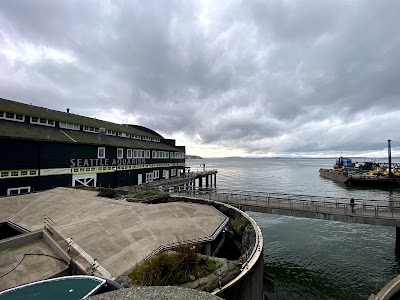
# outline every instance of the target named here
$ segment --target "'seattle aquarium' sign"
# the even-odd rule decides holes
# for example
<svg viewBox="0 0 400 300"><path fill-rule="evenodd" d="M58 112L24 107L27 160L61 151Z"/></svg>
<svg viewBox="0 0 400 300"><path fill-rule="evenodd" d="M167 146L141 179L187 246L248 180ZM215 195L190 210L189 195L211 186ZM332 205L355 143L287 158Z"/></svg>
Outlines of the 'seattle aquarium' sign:
<svg viewBox="0 0 400 300"><path fill-rule="evenodd" d="M71 168L78 167L88 167L107 166L128 165L146 164L146 159L142 158L139 158L135 159L71 159L70 162L70 166Z"/></svg>

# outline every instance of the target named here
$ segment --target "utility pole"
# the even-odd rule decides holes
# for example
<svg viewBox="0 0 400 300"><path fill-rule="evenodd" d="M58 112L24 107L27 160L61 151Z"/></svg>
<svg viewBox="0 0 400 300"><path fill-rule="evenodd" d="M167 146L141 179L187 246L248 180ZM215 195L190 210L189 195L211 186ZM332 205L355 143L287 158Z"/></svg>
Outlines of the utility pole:
<svg viewBox="0 0 400 300"><path fill-rule="evenodd" d="M389 173L389 178L392 178L393 176L391 169L391 141L392 140L388 139L388 157Z"/></svg>

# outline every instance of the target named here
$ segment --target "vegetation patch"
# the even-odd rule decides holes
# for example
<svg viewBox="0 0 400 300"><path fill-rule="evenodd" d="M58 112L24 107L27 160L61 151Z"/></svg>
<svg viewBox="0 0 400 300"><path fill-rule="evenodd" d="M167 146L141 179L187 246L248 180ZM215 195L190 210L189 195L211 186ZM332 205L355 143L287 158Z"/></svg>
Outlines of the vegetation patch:
<svg viewBox="0 0 400 300"><path fill-rule="evenodd" d="M236 217L231 223L234 230L238 232L245 224L246 223L246 219L244 217L240 216L238 217Z"/></svg>
<svg viewBox="0 0 400 300"><path fill-rule="evenodd" d="M163 194L159 193L150 191L146 191L140 194L133 195L131 198L142 200L143 199L155 197L161 196Z"/></svg>
<svg viewBox="0 0 400 300"><path fill-rule="evenodd" d="M186 246L181 246L175 251L162 252L156 256L145 261L134 269L128 276L132 281L133 284L138 285L152 286L159 285L177 285L192 281L209 275L221 267L220 263L208 257L200 256L197 252L196 246L190 245L184 245Z"/></svg>
<svg viewBox="0 0 400 300"><path fill-rule="evenodd" d="M104 197L112 199L118 198L122 196L126 196L128 193L129 192L118 190L102 188L99 188L99 191L98 196L103 197Z"/></svg>

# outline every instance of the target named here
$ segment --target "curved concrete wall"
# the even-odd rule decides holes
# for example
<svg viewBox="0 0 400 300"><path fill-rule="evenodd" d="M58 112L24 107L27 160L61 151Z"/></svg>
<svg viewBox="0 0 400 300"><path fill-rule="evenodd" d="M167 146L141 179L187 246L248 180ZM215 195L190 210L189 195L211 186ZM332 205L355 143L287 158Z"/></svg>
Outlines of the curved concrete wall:
<svg viewBox="0 0 400 300"><path fill-rule="evenodd" d="M260 300L264 299L263 284L263 239L261 230L255 221L248 215L244 212L230 205L220 202L204 199L174 196L171 196L172 199L187 201L206 204L213 204L217 209L220 204L230 211L231 209L233 213L240 214L250 222L254 230L256 236L256 240L253 249L249 249L251 252L248 258L242 266L241 271L236 277L220 288L211 293L228 300Z"/></svg>
<svg viewBox="0 0 400 300"><path fill-rule="evenodd" d="M393 279L382 288L377 295L372 295L367 299L370 300L390 300L399 299L398 296L400 292L400 275Z"/></svg>

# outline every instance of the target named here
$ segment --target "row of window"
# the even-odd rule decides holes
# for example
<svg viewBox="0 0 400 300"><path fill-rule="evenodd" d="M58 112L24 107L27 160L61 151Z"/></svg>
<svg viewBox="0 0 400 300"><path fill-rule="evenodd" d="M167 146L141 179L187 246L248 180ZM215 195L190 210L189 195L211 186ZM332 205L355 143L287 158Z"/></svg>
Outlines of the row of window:
<svg viewBox="0 0 400 300"><path fill-rule="evenodd" d="M25 116L20 114L18 114L7 112L0 111L0 119L12 120L13 121L24 122L25 120Z"/></svg>
<svg viewBox="0 0 400 300"><path fill-rule="evenodd" d="M160 138L153 138L132 134L122 132L118 132L111 130L106 130L106 135L118 136L121 137L130 138L147 141L160 142ZM25 120L25 115L18 114L9 112L0 111L0 119L4 119L13 121L24 122ZM40 125L55 127L55 121L43 118L35 117L30 117L30 123ZM59 122L59 127L72 130L80 130L81 125L63 122ZM98 133L99 129L94 127L87 126L83 126L83 131L88 132L94 133Z"/></svg>
<svg viewBox="0 0 400 300"><path fill-rule="evenodd" d="M184 153L182 152L171 152L171 153L167 151L157 151L153 150L152 153L152 158L184 158ZM130 159L133 158L150 158L150 150L128 149L126 151L126 158ZM105 147L99 147L98 150L98 158L105 158ZM118 148L117 151L117 158L119 159L123 159L124 157L124 149L122 148Z"/></svg>
<svg viewBox="0 0 400 300"><path fill-rule="evenodd" d="M170 157L170 153L167 151L154 151L153 149L152 153L152 157L155 158L168 158Z"/></svg>
<svg viewBox="0 0 400 300"><path fill-rule="evenodd" d="M42 118L35 117L31 117L30 119L30 123L35 124L37 124L47 126L55 127L55 122L54 120L50 120Z"/></svg>
<svg viewBox="0 0 400 300"><path fill-rule="evenodd" d="M64 122L60 122L59 124L60 128L63 128L73 130L80 130L80 125L69 123Z"/></svg>
<svg viewBox="0 0 400 300"><path fill-rule="evenodd" d="M185 158L185 153L183 152L172 152L171 154L171 158L176 158L181 159Z"/></svg>
<svg viewBox="0 0 400 300"><path fill-rule="evenodd" d="M15 177L33 176L37 176L38 172L37 170L27 170L25 171L1 171L0 174L0 178Z"/></svg>

